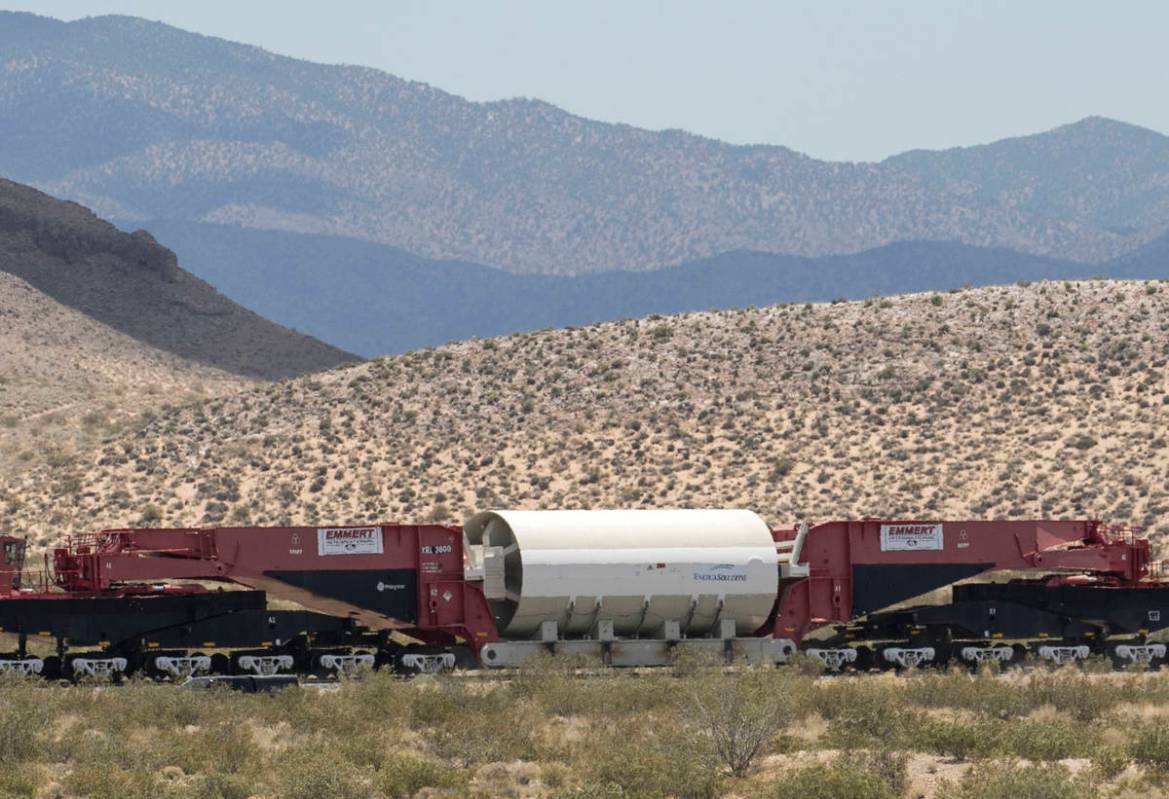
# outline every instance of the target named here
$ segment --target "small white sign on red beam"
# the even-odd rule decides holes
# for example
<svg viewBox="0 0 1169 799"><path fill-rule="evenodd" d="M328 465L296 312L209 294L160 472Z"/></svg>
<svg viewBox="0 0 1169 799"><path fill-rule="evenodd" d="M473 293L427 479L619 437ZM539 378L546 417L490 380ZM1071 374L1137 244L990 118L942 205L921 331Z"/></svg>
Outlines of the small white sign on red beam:
<svg viewBox="0 0 1169 799"><path fill-rule="evenodd" d="M384 554L382 528L378 526L368 527L318 528L318 555L332 555Z"/></svg>
<svg viewBox="0 0 1169 799"><path fill-rule="evenodd" d="M880 547L882 551L913 551L940 550L944 549L943 524L882 524L880 528Z"/></svg>

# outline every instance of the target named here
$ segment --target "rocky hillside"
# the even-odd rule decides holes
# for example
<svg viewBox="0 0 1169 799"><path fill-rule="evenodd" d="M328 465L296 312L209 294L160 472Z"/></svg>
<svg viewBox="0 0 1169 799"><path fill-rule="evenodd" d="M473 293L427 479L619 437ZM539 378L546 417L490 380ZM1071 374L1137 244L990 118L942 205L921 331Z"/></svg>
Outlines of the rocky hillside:
<svg viewBox="0 0 1169 799"><path fill-rule="evenodd" d="M451 519L491 506L747 506L778 522L845 515L942 516L1098 516L1169 532L1169 384L1169 284L1089 281L1033 284L837 304L803 305L660 317L462 343L338 369L163 413L139 430L113 437L88 455L9 479L0 486L0 526L29 530L44 540L68 529L135 523L192 524Z"/></svg>
<svg viewBox="0 0 1169 799"><path fill-rule="evenodd" d="M312 338L275 324L225 298L209 285L180 268L173 252L162 247L144 230L128 235L77 204L62 202L24 185L0 179L0 271L21 279L58 302L149 347L242 376L257 378L282 378L333 366L354 359L351 355Z"/></svg>
<svg viewBox="0 0 1169 799"><path fill-rule="evenodd" d="M911 239L947 240L1095 262L1123 253L1165 231L1169 217L1169 137L1105 119L1091 119L1040 135L940 153L914 152L876 164L820 162L779 146L734 146L676 131L654 132L582 119L532 99L475 103L371 69L314 64L128 17L94 17L67 23L25 14L0 13L0 171L86 204L110 218L139 221L160 217L362 238L396 246L423 257L461 260L525 272L564 273L653 268L740 249L808 255L852 252Z"/></svg>

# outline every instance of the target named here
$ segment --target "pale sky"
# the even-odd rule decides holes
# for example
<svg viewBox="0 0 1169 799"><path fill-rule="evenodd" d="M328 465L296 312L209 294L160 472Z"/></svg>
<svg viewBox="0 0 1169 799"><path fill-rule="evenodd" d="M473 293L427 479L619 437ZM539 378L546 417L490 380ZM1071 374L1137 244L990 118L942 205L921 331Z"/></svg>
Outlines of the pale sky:
<svg viewBox="0 0 1169 799"><path fill-rule="evenodd" d="M1119 0L1110 3L1075 0L919 0L899 2L787 2L660 0L527 0L442 2L438 0L212 0L157 2L142 0L0 0L0 7L69 19L111 13L139 16L315 61L369 65L476 100L534 96L586 117L655 129L679 128L732 142L782 144L819 158L870 161L912 148L945 148L1040 131L1092 115L1107 116L1169 133L1169 1Z"/></svg>

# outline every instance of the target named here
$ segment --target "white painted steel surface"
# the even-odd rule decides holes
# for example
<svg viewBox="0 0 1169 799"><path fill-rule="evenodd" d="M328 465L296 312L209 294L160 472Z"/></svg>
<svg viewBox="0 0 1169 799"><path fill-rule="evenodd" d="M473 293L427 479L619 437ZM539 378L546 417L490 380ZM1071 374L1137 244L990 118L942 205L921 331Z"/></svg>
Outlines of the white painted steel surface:
<svg viewBox="0 0 1169 799"><path fill-rule="evenodd" d="M25 658L23 659L0 659L0 674L16 674L22 676L29 676L35 674L41 674L43 669L44 661L39 658Z"/></svg>
<svg viewBox="0 0 1169 799"><path fill-rule="evenodd" d="M609 666L617 667L668 666L675 662L678 652L703 652L715 657L726 656L726 641L713 638L696 638L678 642L642 638L622 640L608 643L595 640L571 639L549 644L537 641L502 641L485 645L482 650L483 665L487 668L511 668L520 666L528 659L540 653L553 652L558 655L581 655L599 660L605 657ZM794 643L786 639L777 640L763 637L734 639L730 655L734 662L756 665L773 665L787 662L796 651Z"/></svg>
<svg viewBox="0 0 1169 799"><path fill-rule="evenodd" d="M155 669L162 673L168 674L177 679L189 677L199 673L209 671L211 667L211 657L204 655L194 656L156 656L153 661Z"/></svg>
<svg viewBox="0 0 1169 799"><path fill-rule="evenodd" d="M503 559L503 585L488 591L500 633L505 638L529 638L539 634L543 622L556 622L560 636L589 636L601 620L611 621L616 636L653 635L668 621L677 621L686 636L719 634L722 620L733 620L737 635L750 635L763 625L777 597L778 575L776 547L767 524L757 515L747 510L597 510L515 511L484 511L471 518L464 529L470 547L482 547L471 560Z"/></svg>
<svg viewBox="0 0 1169 799"><path fill-rule="evenodd" d="M295 661L291 655L273 655L269 656L241 655L237 661L239 669L243 671L249 671L261 676L268 676L277 674L283 671L291 671Z"/></svg>

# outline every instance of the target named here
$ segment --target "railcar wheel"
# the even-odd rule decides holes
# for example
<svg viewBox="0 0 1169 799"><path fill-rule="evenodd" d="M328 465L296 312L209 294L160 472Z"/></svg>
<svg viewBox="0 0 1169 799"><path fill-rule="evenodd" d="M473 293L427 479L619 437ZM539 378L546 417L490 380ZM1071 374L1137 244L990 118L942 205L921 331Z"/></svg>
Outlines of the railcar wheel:
<svg viewBox="0 0 1169 799"><path fill-rule="evenodd" d="M1140 641L1129 641L1108 646L1107 654L1111 661L1114 668L1118 670L1157 670L1165 663L1169 648L1163 643L1155 643Z"/></svg>
<svg viewBox="0 0 1169 799"><path fill-rule="evenodd" d="M41 676L47 679L52 680L60 679L62 676L62 665L59 657L54 655L44 658L41 672Z"/></svg>
<svg viewBox="0 0 1169 799"><path fill-rule="evenodd" d="M852 666L852 670L863 673L881 667L878 663L877 654L874 650L867 646L856 646L857 657Z"/></svg>
<svg viewBox="0 0 1169 799"><path fill-rule="evenodd" d="M448 647L438 646L408 646L397 652L394 662L395 671L405 674L423 674L473 668L477 665L474 656L467 647L455 646Z"/></svg>
<svg viewBox="0 0 1169 799"><path fill-rule="evenodd" d="M323 678L335 678L356 676L368 671L372 671L377 665L377 659L374 654L363 651L356 651L344 649L330 649L314 650L310 652L311 673L315 676Z"/></svg>

